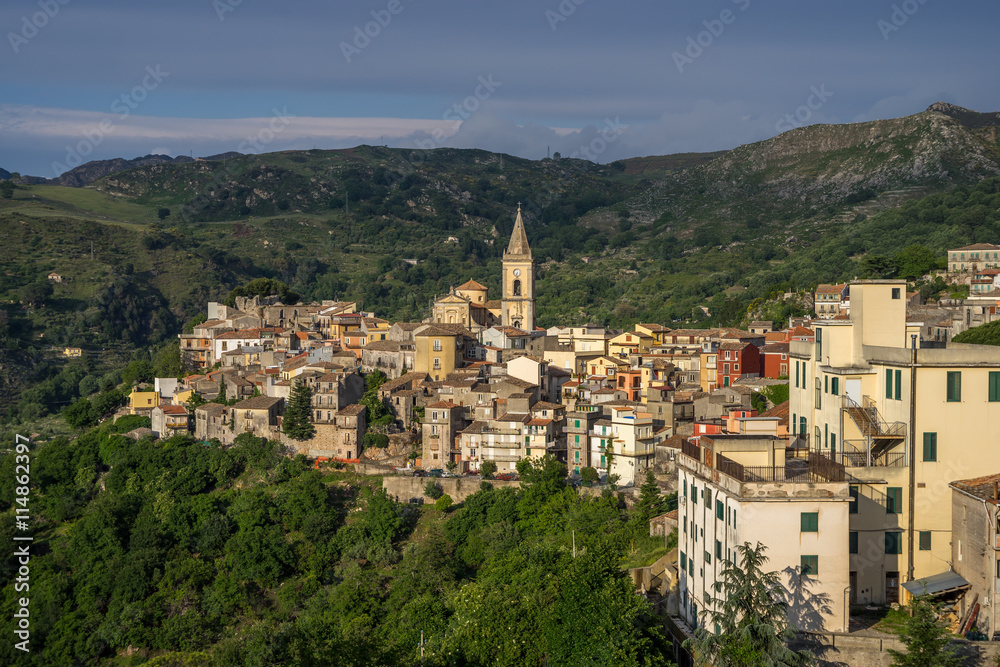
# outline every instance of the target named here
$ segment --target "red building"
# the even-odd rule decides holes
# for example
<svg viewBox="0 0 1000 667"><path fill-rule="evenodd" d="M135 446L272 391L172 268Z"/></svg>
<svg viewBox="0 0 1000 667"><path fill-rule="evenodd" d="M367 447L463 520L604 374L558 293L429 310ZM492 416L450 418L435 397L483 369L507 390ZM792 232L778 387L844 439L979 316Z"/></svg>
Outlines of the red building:
<svg viewBox="0 0 1000 667"><path fill-rule="evenodd" d="M789 364L788 355L790 346L788 342L782 342L778 343L771 343L762 347L760 351L761 360L762 377L776 379L780 377L787 377L789 374Z"/></svg>
<svg viewBox="0 0 1000 667"><path fill-rule="evenodd" d="M617 389L627 392L627 400L636 402L641 401L641 393L642 371L638 368L630 368L626 370L619 370L616 375L617 379Z"/></svg>
<svg viewBox="0 0 1000 667"><path fill-rule="evenodd" d="M737 341L723 341L718 348L718 370L719 386L724 387L732 386L741 377L759 377L760 371L760 351L754 344Z"/></svg>

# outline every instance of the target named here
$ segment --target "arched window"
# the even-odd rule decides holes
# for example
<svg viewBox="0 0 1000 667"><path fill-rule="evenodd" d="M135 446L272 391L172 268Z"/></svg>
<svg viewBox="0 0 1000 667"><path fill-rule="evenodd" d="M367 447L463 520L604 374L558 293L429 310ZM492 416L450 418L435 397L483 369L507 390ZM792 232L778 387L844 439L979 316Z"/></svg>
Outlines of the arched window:
<svg viewBox="0 0 1000 667"><path fill-rule="evenodd" d="M521 296L521 281L516 279L513 283L513 296Z"/></svg>

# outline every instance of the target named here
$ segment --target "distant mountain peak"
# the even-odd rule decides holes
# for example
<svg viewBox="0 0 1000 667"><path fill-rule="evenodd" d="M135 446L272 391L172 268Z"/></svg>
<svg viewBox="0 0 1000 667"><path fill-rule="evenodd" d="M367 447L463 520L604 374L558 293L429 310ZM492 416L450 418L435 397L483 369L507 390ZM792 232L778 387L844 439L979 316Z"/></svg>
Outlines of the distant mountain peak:
<svg viewBox="0 0 1000 667"><path fill-rule="evenodd" d="M969 113L978 113L963 107L942 101L938 101L928 106L927 111L935 111L949 115L955 115Z"/></svg>

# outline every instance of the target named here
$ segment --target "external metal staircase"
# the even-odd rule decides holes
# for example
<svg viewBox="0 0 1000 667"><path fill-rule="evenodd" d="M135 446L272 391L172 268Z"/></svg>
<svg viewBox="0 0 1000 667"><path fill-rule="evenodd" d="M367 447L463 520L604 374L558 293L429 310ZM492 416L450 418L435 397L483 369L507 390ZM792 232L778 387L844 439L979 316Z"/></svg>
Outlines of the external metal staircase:
<svg viewBox="0 0 1000 667"><path fill-rule="evenodd" d="M870 396L863 396L861 405L847 396L843 396L843 408L857 426L863 438L864 452L854 452L860 458L867 459L867 465L872 465L876 460L881 459L891 450L906 440L906 424L902 422L888 422L880 415L875 401Z"/></svg>

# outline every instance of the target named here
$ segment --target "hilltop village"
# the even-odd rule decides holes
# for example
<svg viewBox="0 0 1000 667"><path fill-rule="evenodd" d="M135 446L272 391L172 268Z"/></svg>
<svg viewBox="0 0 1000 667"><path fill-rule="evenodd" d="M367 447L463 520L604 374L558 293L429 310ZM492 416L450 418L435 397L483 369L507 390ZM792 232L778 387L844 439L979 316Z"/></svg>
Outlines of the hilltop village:
<svg viewBox="0 0 1000 667"><path fill-rule="evenodd" d="M129 398L129 413L150 415L154 437L183 432L226 446L244 432L282 442L288 453L337 464L375 464L420 475L455 476L490 474L516 480L518 462L550 456L566 464L570 478L635 490L652 471L663 490L678 493L679 509L653 520L653 531L677 530L679 543L656 580L682 634L697 628L701 609L738 543L764 543L787 589L804 593L788 614L797 627L833 632L849 631L851 605L891 605L928 592L951 604L954 629L978 617L978 627L994 630L995 621L978 600L997 588L1000 569L992 547L1000 542L1000 520L980 517L982 506L999 517L1000 454L983 425L1000 420L1000 349L950 342L954 335L997 318L1000 248L983 244L949 251L949 281L970 285L968 299L925 304L902 280L866 280L820 287L807 297L814 316L780 323L752 322L747 328L685 329L643 322L624 332L596 325L537 327L534 259L519 210L503 259L502 292L497 299L472 278L435 299L430 318L421 322L389 322L348 302L282 304L277 297L240 297L233 306L210 302L206 319L179 337L182 358L193 373L182 379L158 378L152 387L136 387ZM294 409L296 422L308 421L307 436L288 427ZM968 518L953 524L953 504Z"/></svg>

